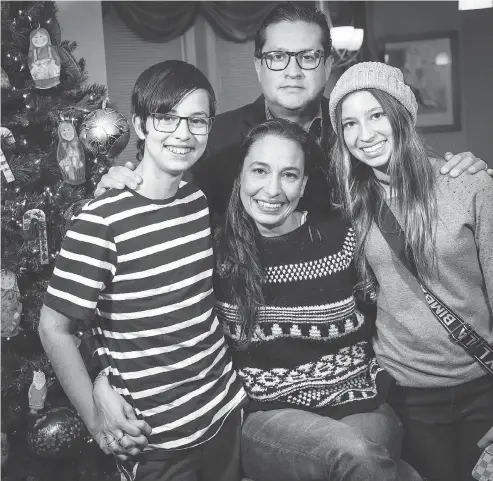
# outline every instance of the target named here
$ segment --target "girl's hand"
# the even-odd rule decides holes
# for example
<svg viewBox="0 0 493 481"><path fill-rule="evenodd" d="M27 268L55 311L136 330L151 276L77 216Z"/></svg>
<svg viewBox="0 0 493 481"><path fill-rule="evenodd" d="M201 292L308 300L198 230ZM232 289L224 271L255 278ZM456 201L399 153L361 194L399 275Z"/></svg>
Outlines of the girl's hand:
<svg viewBox="0 0 493 481"><path fill-rule="evenodd" d="M478 442L477 444L479 448L484 449L490 445L491 444L493 444L493 426Z"/></svg>

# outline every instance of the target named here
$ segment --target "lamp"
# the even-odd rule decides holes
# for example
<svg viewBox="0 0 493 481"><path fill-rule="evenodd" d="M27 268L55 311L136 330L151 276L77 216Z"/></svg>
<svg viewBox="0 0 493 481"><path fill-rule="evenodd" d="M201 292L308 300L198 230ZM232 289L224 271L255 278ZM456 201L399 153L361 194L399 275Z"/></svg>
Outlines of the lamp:
<svg viewBox="0 0 493 481"><path fill-rule="evenodd" d="M458 5L459 3L459 10L469 10L487 8L493 8L493 0L459 0Z"/></svg>
<svg viewBox="0 0 493 481"><path fill-rule="evenodd" d="M364 30L361 28L355 28L352 26L342 26L334 27L332 23L329 11L325 7L325 2L320 0L316 2L318 8L326 15L331 34L333 55L334 59L334 67L345 67L356 61L363 42L364 34Z"/></svg>

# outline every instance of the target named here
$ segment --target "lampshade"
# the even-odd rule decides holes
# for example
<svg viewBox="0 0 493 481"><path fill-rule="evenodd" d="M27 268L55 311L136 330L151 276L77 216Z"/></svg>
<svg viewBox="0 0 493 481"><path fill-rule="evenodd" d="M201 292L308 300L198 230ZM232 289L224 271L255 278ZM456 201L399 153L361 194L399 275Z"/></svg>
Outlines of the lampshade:
<svg viewBox="0 0 493 481"><path fill-rule="evenodd" d="M357 61L360 49L363 43L364 36L364 32L363 28L355 28L352 26L340 26L334 27L332 21L327 5L328 2L321 0L317 0L316 2L318 9L326 15L331 34L332 44L333 67L345 67Z"/></svg>
<svg viewBox="0 0 493 481"><path fill-rule="evenodd" d="M364 30L360 28L355 29L354 27L350 26L342 26L338 27L333 27L331 30L331 35L333 48L337 50L342 50L355 51L359 50L363 42L364 34Z"/></svg>
<svg viewBox="0 0 493 481"><path fill-rule="evenodd" d="M332 45L334 49L341 50L347 50L352 38L354 30L354 27L350 26L340 26L338 27L333 27L331 30Z"/></svg>
<svg viewBox="0 0 493 481"><path fill-rule="evenodd" d="M459 0L459 10L469 10L487 8L493 8L493 0Z"/></svg>

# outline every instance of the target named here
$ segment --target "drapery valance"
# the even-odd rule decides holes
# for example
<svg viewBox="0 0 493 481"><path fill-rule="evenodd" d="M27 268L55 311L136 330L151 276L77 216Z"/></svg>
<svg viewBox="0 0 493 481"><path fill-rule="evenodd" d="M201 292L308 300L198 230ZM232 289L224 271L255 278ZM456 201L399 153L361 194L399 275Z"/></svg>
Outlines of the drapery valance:
<svg viewBox="0 0 493 481"><path fill-rule="evenodd" d="M193 25L198 14L202 14L222 37L235 42L243 42L253 39L257 30L268 11L278 2L272 1L221 1L217 2L205 1L115 1L102 3L104 11L111 5L116 10L123 21L131 30L145 40L157 42L166 42L183 34Z"/></svg>

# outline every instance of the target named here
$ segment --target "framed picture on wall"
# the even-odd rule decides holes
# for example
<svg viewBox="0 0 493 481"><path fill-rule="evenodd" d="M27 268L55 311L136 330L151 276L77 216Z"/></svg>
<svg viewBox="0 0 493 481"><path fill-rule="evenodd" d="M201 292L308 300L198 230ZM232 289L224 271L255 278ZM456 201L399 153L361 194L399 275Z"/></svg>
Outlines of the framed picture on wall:
<svg viewBox="0 0 493 481"><path fill-rule="evenodd" d="M385 62L400 69L403 73L405 81L412 89L418 102L418 112L417 127L424 132L461 131L459 76L458 47L458 40L457 31L448 32L432 33L409 37L390 37L383 39L383 58Z"/></svg>

